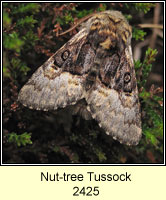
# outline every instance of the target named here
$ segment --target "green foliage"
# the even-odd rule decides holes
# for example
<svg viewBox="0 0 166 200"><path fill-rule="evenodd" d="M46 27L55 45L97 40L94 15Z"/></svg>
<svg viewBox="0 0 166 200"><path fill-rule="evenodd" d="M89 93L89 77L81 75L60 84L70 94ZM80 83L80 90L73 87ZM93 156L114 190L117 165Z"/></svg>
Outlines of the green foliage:
<svg viewBox="0 0 166 200"><path fill-rule="evenodd" d="M145 14L150 11L150 9L154 7L155 5L155 3L124 3L124 6L128 9L135 11L133 12L139 12L137 13L141 12L144 12Z"/></svg>
<svg viewBox="0 0 166 200"><path fill-rule="evenodd" d="M4 10L3 15L3 26L5 29L9 28L11 24L11 20L8 14L8 12L7 14Z"/></svg>
<svg viewBox="0 0 166 200"><path fill-rule="evenodd" d="M135 7L136 10L140 12L141 11L145 13L149 12L151 8L155 6L155 4L153 3L133 3Z"/></svg>
<svg viewBox="0 0 166 200"><path fill-rule="evenodd" d="M36 43L39 39L36 34L34 34L32 30L28 30L30 31L27 31L25 35L22 36L22 40L24 41L24 46L27 52L29 50L34 46L35 46Z"/></svg>
<svg viewBox="0 0 166 200"><path fill-rule="evenodd" d="M22 47L24 43L19 37L17 32L12 32L14 33L8 34L4 33L3 35L4 41L4 47L9 50L12 50L18 53L20 52Z"/></svg>
<svg viewBox="0 0 166 200"><path fill-rule="evenodd" d="M135 62L135 66L138 78L138 83L139 89L140 87L142 91L139 94L139 95L141 99L141 105L143 116L142 125L143 129L143 133L145 136L148 143L150 143L159 149L160 145L161 145L159 141L162 139L163 135L163 114L162 107L159 103L163 101L163 98L160 97L155 95L155 91L152 86L150 91L147 91L145 86L150 72L151 72L152 66L152 62L154 62L157 54L157 50L156 49L154 50L150 48L146 51L145 60L142 62L139 60Z"/></svg>
<svg viewBox="0 0 166 200"><path fill-rule="evenodd" d="M143 87L145 87L146 82L150 72L151 72L152 68L152 62L156 61L155 60L155 58L157 54L157 50L155 48L154 50L150 48L148 48L148 50L146 52L144 61L141 64L140 60L136 61L135 64L135 68L140 71L138 72L141 73L141 82L138 81L138 84L140 88Z"/></svg>
<svg viewBox="0 0 166 200"><path fill-rule="evenodd" d="M8 62L8 58L7 60L6 54L7 53L3 52L3 73L4 77L9 78L10 78L10 73L8 67L9 63Z"/></svg>
<svg viewBox="0 0 166 200"><path fill-rule="evenodd" d="M82 9L84 10L77 12L79 11L76 11L77 15L78 18L82 18L92 13L93 13L93 9L87 10L86 10Z"/></svg>
<svg viewBox="0 0 166 200"><path fill-rule="evenodd" d="M143 42L144 39L145 34L146 36L146 32L143 31L143 30L135 28L136 27L133 27L133 31L132 36L136 41L138 40L142 40Z"/></svg>
<svg viewBox="0 0 166 200"><path fill-rule="evenodd" d="M158 144L159 145L161 145L159 141L162 140L163 136L163 114L162 107L159 102L164 100L162 98L152 94L144 89L143 90L140 94L142 105L142 109L144 114L143 127L143 132L146 137L147 141L151 143L156 147L159 148Z"/></svg>
<svg viewBox="0 0 166 200"><path fill-rule="evenodd" d="M35 24L38 22L35 18L34 20L34 14L35 14L40 11L39 10L40 5L36 3L27 3L29 4L23 3L24 4L16 3L15 4L9 3L4 3L3 6L3 27L5 31L3 33L4 55L3 60L4 58L3 69L4 75L5 77L16 78L16 74L24 75L28 74L27 73L30 69L27 65L22 59L21 57L24 52L28 50L28 47L32 49L38 39L33 29ZM18 64L17 68L16 64Z"/></svg>
<svg viewBox="0 0 166 200"><path fill-rule="evenodd" d="M107 9L107 5L105 3L101 3L98 9L97 10L98 12L102 12L106 10Z"/></svg>
<svg viewBox="0 0 166 200"><path fill-rule="evenodd" d="M32 14L31 16L27 16L24 18L19 19L16 24L16 26L21 26L22 27L29 26L29 28L34 27L34 24L37 23L37 20L33 19L33 18Z"/></svg>
<svg viewBox="0 0 166 200"><path fill-rule="evenodd" d="M11 63L12 66L11 71L13 75L13 77L17 78L17 74L19 70L21 72L25 75L27 75L27 73L30 69L31 68L27 67L26 63L20 60L19 58L15 57L16 58L12 58Z"/></svg>
<svg viewBox="0 0 166 200"><path fill-rule="evenodd" d="M107 160L105 153L104 153L100 147L95 147L95 153L98 158L99 162L103 162Z"/></svg>
<svg viewBox="0 0 166 200"><path fill-rule="evenodd" d="M60 17L57 17L56 20L60 25L65 25L70 23L74 21L71 13L69 12L67 12L67 13Z"/></svg>
<svg viewBox="0 0 166 200"><path fill-rule="evenodd" d="M8 142L16 144L18 147L22 146L26 146L28 144L32 144L31 137L31 133L24 132L24 133L19 135L13 132L9 134L8 137Z"/></svg>
<svg viewBox="0 0 166 200"><path fill-rule="evenodd" d="M17 4L17 6L12 6L13 10L13 14L25 14L29 13L36 14L38 11L39 13L40 4L34 3L20 3L22 4Z"/></svg>
<svg viewBox="0 0 166 200"><path fill-rule="evenodd" d="M65 23L67 24L71 22L73 22L73 18L71 14L72 13L68 13L68 15L65 15L64 18Z"/></svg>

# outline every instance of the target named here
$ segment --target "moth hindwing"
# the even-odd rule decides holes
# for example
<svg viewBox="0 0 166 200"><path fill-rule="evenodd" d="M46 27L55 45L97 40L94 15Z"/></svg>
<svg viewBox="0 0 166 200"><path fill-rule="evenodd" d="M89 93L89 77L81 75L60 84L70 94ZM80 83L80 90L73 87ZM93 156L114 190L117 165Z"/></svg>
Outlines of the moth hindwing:
<svg viewBox="0 0 166 200"><path fill-rule="evenodd" d="M106 133L122 143L129 145L137 145L141 137L142 132L141 127L141 120L140 107L132 54L131 47L131 28L126 20L120 12L116 11L106 11L93 15L87 22L82 25L82 29L70 40L52 56L36 71L25 85L24 85L19 94L18 100L24 105L34 109L48 110L52 110L69 105L75 104L84 99L86 102L86 107L93 117L105 131Z"/></svg>

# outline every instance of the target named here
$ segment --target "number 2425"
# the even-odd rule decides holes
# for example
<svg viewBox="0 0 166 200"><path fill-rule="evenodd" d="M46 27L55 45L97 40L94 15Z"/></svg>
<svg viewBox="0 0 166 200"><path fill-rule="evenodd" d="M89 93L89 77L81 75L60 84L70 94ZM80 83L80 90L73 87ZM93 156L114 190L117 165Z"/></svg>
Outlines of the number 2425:
<svg viewBox="0 0 166 200"><path fill-rule="evenodd" d="M99 187L97 186L93 187L87 186L89 187L82 187L80 190L80 188L76 186L77 187L73 187L73 189L75 192L74 191L73 196L81 196L79 195L88 196L94 196L92 195L97 196L99 195Z"/></svg>

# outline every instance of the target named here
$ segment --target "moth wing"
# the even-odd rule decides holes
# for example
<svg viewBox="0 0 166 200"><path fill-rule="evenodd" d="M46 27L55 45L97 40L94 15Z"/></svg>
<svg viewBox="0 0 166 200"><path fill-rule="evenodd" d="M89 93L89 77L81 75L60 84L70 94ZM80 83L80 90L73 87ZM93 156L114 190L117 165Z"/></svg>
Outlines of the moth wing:
<svg viewBox="0 0 166 200"><path fill-rule="evenodd" d="M118 91L106 87L100 82L99 81L96 85L95 89L91 90L91 92L87 95L86 100L88 104L88 108L91 113L93 118L97 120L100 126L104 129L106 133L122 143L129 145L137 145L141 137L141 124L140 107L137 94L136 93L132 93L128 96L123 92L119 93Z"/></svg>
<svg viewBox="0 0 166 200"><path fill-rule="evenodd" d="M32 76L29 80L22 88L19 94L18 99L23 105L33 109L42 110L55 110L59 107L64 107L67 105L75 104L76 102L84 97L84 93L83 84L85 78L82 75L84 72L83 66L79 63L76 63L77 59L84 44L86 39L87 34L85 30L83 29L70 40L41 66L37 70ZM75 67L79 66L78 67L78 72L80 69L80 73L74 73ZM79 62L89 62L85 57Z"/></svg>
<svg viewBox="0 0 166 200"><path fill-rule="evenodd" d="M59 107L64 107L67 105L75 104L77 101L83 97L83 93L82 82L80 77L74 76L67 72L63 72L53 79L52 80L44 75L44 71L42 67L40 67L31 78L27 83L28 84L24 85L19 94L18 100L25 106L27 106L30 108L40 110L55 110Z"/></svg>

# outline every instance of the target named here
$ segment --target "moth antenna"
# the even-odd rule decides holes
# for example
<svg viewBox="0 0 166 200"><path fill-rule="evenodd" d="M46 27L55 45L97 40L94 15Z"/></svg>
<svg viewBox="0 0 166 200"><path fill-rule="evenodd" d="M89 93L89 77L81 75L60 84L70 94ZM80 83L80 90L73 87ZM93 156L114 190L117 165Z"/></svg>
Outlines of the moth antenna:
<svg viewBox="0 0 166 200"><path fill-rule="evenodd" d="M61 36L67 34L69 32L70 32L82 23L87 20L91 17L95 15L96 14L98 13L93 13L91 14L90 14L80 19L77 23L78 24L76 24L67 30L63 32L58 34L58 36Z"/></svg>

